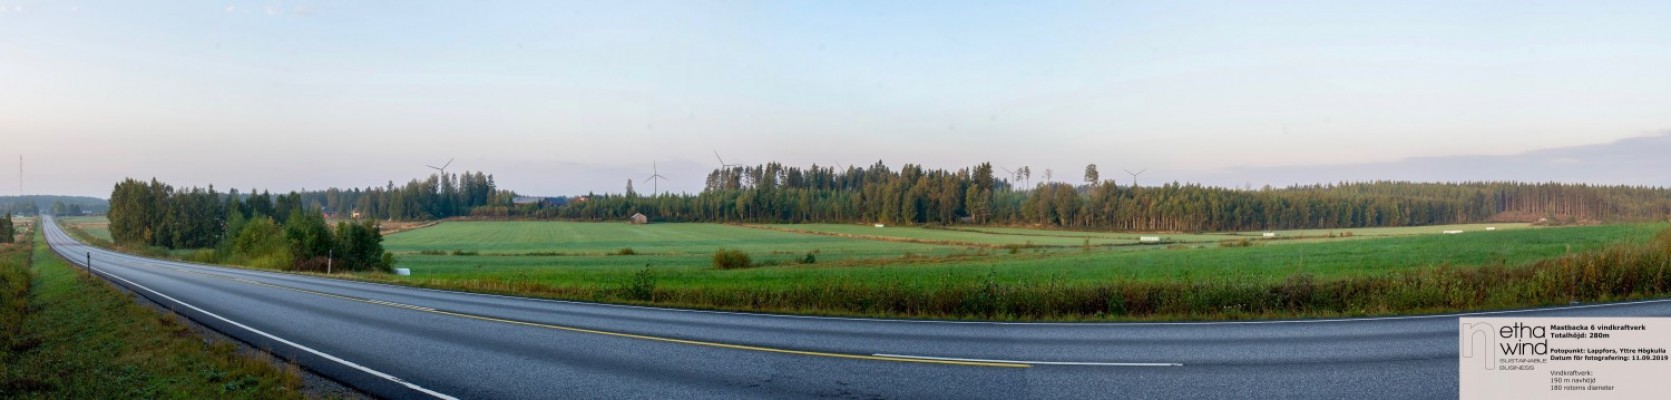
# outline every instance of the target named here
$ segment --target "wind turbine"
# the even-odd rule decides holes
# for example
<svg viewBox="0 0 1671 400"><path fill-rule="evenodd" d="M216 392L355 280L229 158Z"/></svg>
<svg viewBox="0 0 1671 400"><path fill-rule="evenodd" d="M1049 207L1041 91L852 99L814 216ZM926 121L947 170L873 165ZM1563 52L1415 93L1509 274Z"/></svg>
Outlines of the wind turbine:
<svg viewBox="0 0 1671 400"><path fill-rule="evenodd" d="M1133 181L1133 186L1132 184L1133 189L1138 187L1137 181L1137 177L1147 171L1147 168L1134 173L1127 169L1122 169L1130 175L1132 175Z"/></svg>
<svg viewBox="0 0 1671 400"><path fill-rule="evenodd" d="M1020 174L1007 168L998 165L998 168L1006 172L1009 176L1013 178L1015 184L1020 184Z"/></svg>
<svg viewBox="0 0 1671 400"><path fill-rule="evenodd" d="M665 180L666 178L660 175L655 162L652 162L653 171L653 175L645 179L652 181L654 194L653 195L659 196L659 180Z"/></svg>
<svg viewBox="0 0 1671 400"><path fill-rule="evenodd" d="M715 149L714 154L719 162L722 169L734 167L740 167L742 164L727 164L720 156Z"/></svg>
<svg viewBox="0 0 1671 400"><path fill-rule="evenodd" d="M425 164L425 166L438 171L442 176L446 176L446 168L450 166L451 162L453 162L455 158L449 158L449 161L441 167L437 167L430 165Z"/></svg>

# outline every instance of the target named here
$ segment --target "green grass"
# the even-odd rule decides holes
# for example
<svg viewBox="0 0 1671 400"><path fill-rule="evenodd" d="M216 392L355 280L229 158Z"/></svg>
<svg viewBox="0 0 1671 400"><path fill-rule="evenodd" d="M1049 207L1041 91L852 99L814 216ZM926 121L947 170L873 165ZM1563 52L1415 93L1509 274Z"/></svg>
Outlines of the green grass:
<svg viewBox="0 0 1671 400"><path fill-rule="evenodd" d="M1270 311L1218 313L1189 309L1139 315L1100 315L1101 311L1075 312L1067 305L1004 312L960 310L969 300L947 300L942 297L980 297L978 287L1005 287L1023 297L1055 292L1108 299L1110 287L1156 287L1155 292L1189 292L1196 285L1246 285L1280 287L1299 277L1319 282L1374 281L1401 274L1429 274L1420 279L1443 279L1454 271L1523 266L1565 255L1647 242L1664 224L1539 228L1503 224L1497 232L1454 226L1366 229L1349 239L1327 239L1328 231L1304 233L1320 237L1302 240L1254 240L1255 247L1220 248L1216 241L1239 236L1208 234L1215 241L1163 246L1072 247L1024 250L1015 255L1001 249L900 242L896 238L931 241L955 238L942 230L900 228L888 239L865 239L705 224L652 224L660 233L637 239L622 236L630 225L557 222L447 224L391 236L386 245L403 253L399 265L414 270L413 277L369 275L360 278L421 286L611 302L650 303L673 306L814 314L1036 320L1292 317L1298 315ZM860 249L843 261L801 265L791 262L806 243L829 240L871 242L830 248ZM752 252L756 259L780 260L778 266L722 271L712 267L709 254L720 245ZM463 256L414 254L421 249L524 251L535 249L572 252L570 256ZM985 243L1007 243L1011 236L1058 235L1125 235L1012 228L973 228L1001 233L951 232L961 235L994 235ZM1485 307L1432 302L1409 302L1411 308L1319 312L1323 315L1392 313ZM788 229L809 227L829 233L878 230L867 226L787 225ZM608 257L600 251L627 246L649 255ZM654 282L654 290L631 289L646 280ZM1460 235L1437 234L1450 228L1469 231ZM678 233L702 232L699 240Z"/></svg>
<svg viewBox="0 0 1671 400"><path fill-rule="evenodd" d="M998 246L1013 245L1028 245L1062 247L1083 245L1089 241L1090 245L1097 246L1133 244L1138 242L1138 234L1105 234L1059 235L1063 232L1076 233L1080 232L1035 230L1025 233L1011 233L1019 230L1010 227L1006 232L982 230L976 231L957 229L939 229L903 226L891 226L879 228L869 225L837 224L775 224L762 227L790 232L801 232L883 240L961 245Z"/></svg>
<svg viewBox="0 0 1671 400"><path fill-rule="evenodd" d="M1067 284L1128 280L1150 281L1233 278L1243 280L1273 281L1302 271L1325 279L1443 265L1468 266L1523 263L1575 251L1598 248L1611 243L1646 241L1658 229L1656 224L1534 229L1458 235L1431 235L1260 246L1246 248L1193 247L1177 249L1149 245L1135 251L1082 251L1026 252L1012 256L1003 251L921 251L926 256L869 258L875 264L799 265L786 262L781 266L736 271L712 269L710 256L714 246L684 249L698 254L631 256L590 255L559 257L529 256L463 256L410 254L415 248L497 249L508 246L500 242L477 248L468 243L481 243L495 224L513 224L529 233L528 224L545 224L587 237L587 232L612 231L617 225L556 222L478 223L449 229L449 224L391 236L385 246L403 254L398 266L413 269L417 279L509 279L583 286L608 286L621 282L646 265L657 272L661 285L710 288L805 285L831 281L908 282L973 281L993 272L1001 281L1052 280ZM761 249L779 249L797 241L779 236L792 234L715 225L658 225L673 231L719 229L746 237L711 237L703 241L746 250L759 259ZM658 244L621 240L604 246L576 245L600 249L632 247L640 251L662 249ZM876 241L866 251L918 249L919 244ZM519 249L563 249L564 243L531 244L535 239L500 239L523 243ZM420 234L428 245L419 248L409 236ZM851 239L804 235L806 240ZM787 262L800 253L791 252L777 256ZM446 237L458 237L457 242L445 246Z"/></svg>
<svg viewBox="0 0 1671 400"><path fill-rule="evenodd" d="M1123 240L1134 242L1141 236L1160 236L1172 242L1209 242L1246 237L1251 238L1261 238L1264 232L1276 233L1279 239L1297 239L1336 238L1348 235L1352 237L1404 236L1413 235L1437 235L1449 230L1461 230L1466 233L1485 232L1487 227L1494 227L1501 231L1534 228L1530 223L1491 223L1486 224L1462 224L1433 226L1287 230L1202 233L1146 233L1100 232L1007 227L952 227L951 230L1026 237L1050 237L1079 240L1086 239L1116 241Z"/></svg>
<svg viewBox="0 0 1671 400"><path fill-rule="evenodd" d="M582 256L615 253L627 247L639 254L666 256L707 256L719 247L737 248L750 253L763 254L777 253L798 255L815 250L822 256L841 258L899 255L904 253L941 254L963 251L957 247L887 242L789 233L719 224L663 224L635 225L618 223L546 222L445 222L432 227L391 235L386 238L385 248L400 254L434 251L468 250L480 252L483 256L541 254Z"/></svg>
<svg viewBox="0 0 1671 400"><path fill-rule="evenodd" d="M36 399L99 398L299 398L300 374L294 366L284 371L261 359L239 355L232 343L205 344L177 315L160 313L135 303L134 298L111 287L107 282L80 273L49 251L37 234L34 247L20 246L0 255L0 266L8 283L17 276L33 276L21 318L0 318L6 336L0 342L0 398ZM15 302L14 294L0 293L0 300ZM2 313L16 310L8 306Z"/></svg>
<svg viewBox="0 0 1671 400"><path fill-rule="evenodd" d="M1492 226L1499 232L1534 228L1531 224L1523 223L1483 223L1481 224L1461 224L1432 226L1398 227L1356 228L1344 229L1317 229L1272 231L1282 238L1301 237L1326 237L1332 235L1350 234L1355 237L1370 236L1398 236L1443 234L1444 231L1459 230L1464 234L1475 233L1494 233L1485 229ZM1253 236L1258 237L1264 232L1256 231L1233 233L1236 235Z"/></svg>

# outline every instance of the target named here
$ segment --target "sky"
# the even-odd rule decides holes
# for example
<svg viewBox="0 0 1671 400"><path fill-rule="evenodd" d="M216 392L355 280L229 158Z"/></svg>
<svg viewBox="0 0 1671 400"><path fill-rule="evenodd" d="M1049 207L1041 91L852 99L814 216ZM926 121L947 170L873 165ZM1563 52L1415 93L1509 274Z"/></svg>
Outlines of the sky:
<svg viewBox="0 0 1671 400"><path fill-rule="evenodd" d="M915 164L952 170L987 161L1004 168L1031 167L1036 182L1050 169L1056 181L1077 181L1086 164L1098 164L1106 179L1144 168L1143 184L1176 181L1232 186L1382 179L1559 181L1671 186L1671 180L1648 170L1671 145L1671 2L1407 1L1052 2L714 1L452 1L0 1L0 161L0 195L18 192L13 158L23 155L25 193L103 196L124 176L183 185L287 190L377 186L421 177L454 157L450 171L486 171L504 188L543 196L618 191L659 171L661 191L698 192L718 153L729 163L811 165Z"/></svg>

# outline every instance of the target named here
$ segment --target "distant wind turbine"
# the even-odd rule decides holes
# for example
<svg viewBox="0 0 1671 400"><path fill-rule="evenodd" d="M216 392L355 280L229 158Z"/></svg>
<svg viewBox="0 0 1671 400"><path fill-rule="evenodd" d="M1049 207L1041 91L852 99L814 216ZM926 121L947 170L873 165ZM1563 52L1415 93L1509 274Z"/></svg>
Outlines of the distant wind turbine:
<svg viewBox="0 0 1671 400"><path fill-rule="evenodd" d="M722 168L740 167L742 164L727 164L720 156L715 149L714 153Z"/></svg>
<svg viewBox="0 0 1671 400"><path fill-rule="evenodd" d="M659 170L654 162L652 162L653 171L653 175L645 179L652 181L653 187L653 195L659 195L659 181L667 179L659 174Z"/></svg>
<svg viewBox="0 0 1671 400"><path fill-rule="evenodd" d="M1015 183L1018 184L1020 183L1020 174L1017 172L1001 166L998 166L998 168L1006 172L1009 176L1013 178Z"/></svg>
<svg viewBox="0 0 1671 400"><path fill-rule="evenodd" d="M1133 184L1132 186L1134 189L1138 187L1137 177L1147 171L1147 169L1140 170L1134 173L1128 169L1122 169L1133 177Z"/></svg>
<svg viewBox="0 0 1671 400"><path fill-rule="evenodd" d="M437 167L430 165L425 164L425 166L438 171L442 176L446 176L446 170L454 160L454 158L449 158L449 161L441 167Z"/></svg>

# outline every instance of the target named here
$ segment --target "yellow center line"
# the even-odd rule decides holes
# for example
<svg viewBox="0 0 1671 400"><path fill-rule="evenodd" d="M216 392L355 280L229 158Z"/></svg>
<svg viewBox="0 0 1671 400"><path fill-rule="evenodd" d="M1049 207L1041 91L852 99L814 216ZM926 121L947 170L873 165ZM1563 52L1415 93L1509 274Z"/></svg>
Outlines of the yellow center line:
<svg viewBox="0 0 1671 400"><path fill-rule="evenodd" d="M153 264L162 268L249 284L338 299L470 319L581 333L660 342L762 352L833 358L946 365L1010 368L1030 368L1031 364L1010 362L966 361L914 358L799 350L675 338L599 330L544 323L514 320L481 315L439 310L433 308L385 301L361 298L267 283L240 278Z"/></svg>

